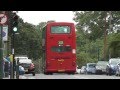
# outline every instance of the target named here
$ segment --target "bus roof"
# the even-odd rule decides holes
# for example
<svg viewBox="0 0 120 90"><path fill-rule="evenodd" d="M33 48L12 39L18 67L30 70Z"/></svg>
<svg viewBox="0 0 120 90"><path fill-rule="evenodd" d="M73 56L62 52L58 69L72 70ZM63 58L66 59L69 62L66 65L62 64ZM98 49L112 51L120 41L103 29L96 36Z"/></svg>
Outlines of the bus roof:
<svg viewBox="0 0 120 90"><path fill-rule="evenodd" d="M61 24L59 23L63 24L61 23L68 24L75 24L71 22L50 22L46 24L58 24L56 23Z"/></svg>

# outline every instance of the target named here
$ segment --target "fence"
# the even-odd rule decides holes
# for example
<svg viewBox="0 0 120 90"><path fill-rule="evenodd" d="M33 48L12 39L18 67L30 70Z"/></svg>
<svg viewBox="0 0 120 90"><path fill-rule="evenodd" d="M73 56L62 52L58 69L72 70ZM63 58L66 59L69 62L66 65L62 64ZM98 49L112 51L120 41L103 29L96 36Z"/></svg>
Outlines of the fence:
<svg viewBox="0 0 120 90"><path fill-rule="evenodd" d="M42 67L41 69L42 65L42 59L40 59L33 61L33 62L35 66L35 71L37 74L42 73Z"/></svg>

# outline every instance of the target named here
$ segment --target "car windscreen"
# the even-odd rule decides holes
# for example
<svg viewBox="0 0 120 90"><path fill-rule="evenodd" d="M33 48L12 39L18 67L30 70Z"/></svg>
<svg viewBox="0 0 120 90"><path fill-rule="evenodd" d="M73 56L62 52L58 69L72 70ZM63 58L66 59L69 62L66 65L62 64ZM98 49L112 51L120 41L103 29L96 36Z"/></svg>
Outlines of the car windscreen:
<svg viewBox="0 0 120 90"><path fill-rule="evenodd" d="M105 66L109 63L107 62L99 62L95 65L98 66Z"/></svg>
<svg viewBox="0 0 120 90"><path fill-rule="evenodd" d="M120 59L111 59L110 62L110 64L117 65L119 62L120 64Z"/></svg>
<svg viewBox="0 0 120 90"><path fill-rule="evenodd" d="M25 68L31 67L29 66L32 64L28 63L20 63L20 65L24 67Z"/></svg>
<svg viewBox="0 0 120 90"><path fill-rule="evenodd" d="M89 64L89 66L88 64L89 68L95 68L96 65L94 64Z"/></svg>
<svg viewBox="0 0 120 90"><path fill-rule="evenodd" d="M85 69L86 67L87 66L82 66L81 70L82 69Z"/></svg>

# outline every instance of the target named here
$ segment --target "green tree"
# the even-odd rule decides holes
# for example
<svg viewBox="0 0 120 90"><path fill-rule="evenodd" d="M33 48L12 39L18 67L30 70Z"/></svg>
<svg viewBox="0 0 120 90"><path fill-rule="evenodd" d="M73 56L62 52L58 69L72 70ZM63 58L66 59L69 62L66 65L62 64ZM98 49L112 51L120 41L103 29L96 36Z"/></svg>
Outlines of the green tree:
<svg viewBox="0 0 120 90"><path fill-rule="evenodd" d="M109 43L109 53L111 58L120 57L120 33L116 33L111 35L111 39Z"/></svg>
<svg viewBox="0 0 120 90"><path fill-rule="evenodd" d="M78 29L76 30L81 30L86 37L91 40L96 40L97 38L101 38L104 34L104 33L105 28L108 32L108 33L112 32L116 32L119 31L120 17L120 11L111 11L111 14L110 11L85 11L79 12L81 11L77 11L73 13L75 14L74 20L77 22L76 28ZM110 18L110 14L111 16L113 18ZM106 24L105 21L105 17L106 19ZM110 22L111 19L111 24ZM110 28L111 26L111 30Z"/></svg>
<svg viewBox="0 0 120 90"><path fill-rule="evenodd" d="M40 52L41 54L40 47L41 49L40 45L41 47L40 37L37 30L36 31L36 26L28 23L24 23L22 19L20 19L19 22L19 29L18 27L19 34L17 35L15 35L15 54L18 55L28 55L28 57L32 59L33 58L35 60L41 57L40 54L41 56Z"/></svg>
<svg viewBox="0 0 120 90"><path fill-rule="evenodd" d="M107 49L109 52L107 52L107 58L109 55L109 53L111 53L111 56L114 57L120 57L119 54L120 50L118 49L120 48L119 43L119 37L116 35L111 35L117 32L117 34L119 33L120 29L119 30L120 18L120 12L118 11L86 11L75 11L74 14L75 15L73 19L77 24L76 23L77 35L77 59L80 65L80 60L83 60L84 62L89 61L90 59L90 63L92 61L96 62L98 59L99 58L100 60L103 59L104 39L104 31L107 30L107 36L108 34L107 43ZM105 21L106 18L106 23ZM117 38L117 42L116 40ZM89 60L87 59L89 58Z"/></svg>

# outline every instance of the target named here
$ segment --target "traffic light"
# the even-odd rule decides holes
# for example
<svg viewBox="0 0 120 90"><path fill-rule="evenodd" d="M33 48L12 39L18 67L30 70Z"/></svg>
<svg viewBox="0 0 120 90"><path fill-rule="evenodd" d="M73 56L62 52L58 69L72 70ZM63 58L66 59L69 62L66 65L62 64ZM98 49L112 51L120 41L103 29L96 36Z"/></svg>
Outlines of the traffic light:
<svg viewBox="0 0 120 90"><path fill-rule="evenodd" d="M13 13L12 18L12 30L14 33L17 32L18 28L18 18L19 18L17 14L15 13Z"/></svg>

